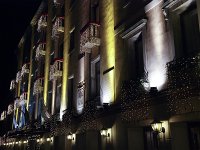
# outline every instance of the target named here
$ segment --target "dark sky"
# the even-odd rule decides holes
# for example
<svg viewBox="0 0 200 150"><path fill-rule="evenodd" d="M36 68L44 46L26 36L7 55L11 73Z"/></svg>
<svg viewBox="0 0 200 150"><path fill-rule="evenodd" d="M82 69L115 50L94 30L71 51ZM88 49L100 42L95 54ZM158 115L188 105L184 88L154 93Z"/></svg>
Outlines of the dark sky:
<svg viewBox="0 0 200 150"><path fill-rule="evenodd" d="M0 76L0 113L5 109L7 109L7 105L11 102L13 101L13 100L10 95L9 87L10 85L10 81L16 77L17 65L17 60L16 53L18 44L26 29L40 4L41 0L0 0L0 69L1 67Z"/></svg>

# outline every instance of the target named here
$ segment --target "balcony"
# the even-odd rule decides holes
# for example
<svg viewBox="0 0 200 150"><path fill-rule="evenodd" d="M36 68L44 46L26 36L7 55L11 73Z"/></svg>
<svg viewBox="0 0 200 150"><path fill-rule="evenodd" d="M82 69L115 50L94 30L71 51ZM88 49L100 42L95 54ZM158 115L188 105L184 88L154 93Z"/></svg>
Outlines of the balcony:
<svg viewBox="0 0 200 150"><path fill-rule="evenodd" d="M64 31L64 17L57 17L53 26L52 33L52 37L53 39L58 38L59 38L59 37Z"/></svg>
<svg viewBox="0 0 200 150"><path fill-rule="evenodd" d="M99 29L100 25L96 23L90 23L88 24L82 29L81 34L80 47L81 45L81 51L85 51L88 52L88 49L95 48L93 47L100 46L100 31Z"/></svg>
<svg viewBox="0 0 200 150"><path fill-rule="evenodd" d="M20 95L19 105L22 106L26 104L28 97L28 96L27 92L25 92Z"/></svg>
<svg viewBox="0 0 200 150"><path fill-rule="evenodd" d="M14 90L16 86L16 81L14 80L12 80L10 84L10 90Z"/></svg>
<svg viewBox="0 0 200 150"><path fill-rule="evenodd" d="M21 71L18 71L16 75L16 83L19 83L20 82L22 78L21 73Z"/></svg>
<svg viewBox="0 0 200 150"><path fill-rule="evenodd" d="M9 104L8 107L7 114L9 115L13 113L14 109L13 104Z"/></svg>
<svg viewBox="0 0 200 150"><path fill-rule="evenodd" d="M200 55L195 55L197 56L191 56L183 58L173 60L167 64L168 89L169 101L169 108L171 113L174 114L179 114L186 113L194 111L200 111L198 103L198 98L194 98L199 96L200 80L200 74L199 70L200 60Z"/></svg>
<svg viewBox="0 0 200 150"><path fill-rule="evenodd" d="M22 78L25 74L28 74L30 70L30 65L31 64L27 63L22 66L21 74Z"/></svg>
<svg viewBox="0 0 200 150"><path fill-rule="evenodd" d="M54 0L54 5L57 6L62 6L64 2L64 0Z"/></svg>
<svg viewBox="0 0 200 150"><path fill-rule="evenodd" d="M195 55L197 56L193 56L185 58L176 59L168 63L167 64L167 70L168 82L168 86L170 86L170 88L176 88L190 86L199 86L200 84L199 63L200 65L200 55Z"/></svg>
<svg viewBox="0 0 200 150"><path fill-rule="evenodd" d="M38 78L34 83L33 91L33 95L39 94L42 93L44 85L44 78Z"/></svg>
<svg viewBox="0 0 200 150"><path fill-rule="evenodd" d="M63 63L63 59L56 59L54 62L54 64L50 66L50 80L55 80L60 77L62 77Z"/></svg>
<svg viewBox="0 0 200 150"><path fill-rule="evenodd" d="M38 61L44 56L45 56L45 49L46 43L40 43L37 48L36 51L35 59Z"/></svg>
<svg viewBox="0 0 200 150"><path fill-rule="evenodd" d="M39 32L43 31L41 30L47 27L47 19L48 15L47 14L43 14L43 16L42 14L38 21L38 26L37 31Z"/></svg>

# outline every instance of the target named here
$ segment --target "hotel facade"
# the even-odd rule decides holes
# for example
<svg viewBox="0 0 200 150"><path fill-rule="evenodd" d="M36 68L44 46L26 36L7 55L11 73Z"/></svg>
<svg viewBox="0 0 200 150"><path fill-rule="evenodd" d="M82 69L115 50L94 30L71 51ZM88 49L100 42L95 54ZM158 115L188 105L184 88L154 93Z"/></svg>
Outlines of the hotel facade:
<svg viewBox="0 0 200 150"><path fill-rule="evenodd" d="M3 132L2 132L0 144L3 149L30 150L122 150L199 150L200 146L200 65L200 36L199 32L200 26L200 0L195 0L43 0L18 45L18 71L15 79L11 81L10 91L13 96L13 104L8 105L8 110L2 111L0 124Z"/></svg>

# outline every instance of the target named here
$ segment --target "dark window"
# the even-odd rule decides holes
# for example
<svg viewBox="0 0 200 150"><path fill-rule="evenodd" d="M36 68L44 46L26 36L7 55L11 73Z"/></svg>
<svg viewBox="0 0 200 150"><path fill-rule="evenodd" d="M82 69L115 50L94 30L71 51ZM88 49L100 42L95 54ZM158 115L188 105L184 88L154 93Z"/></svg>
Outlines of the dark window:
<svg viewBox="0 0 200 150"><path fill-rule="evenodd" d="M68 108L71 109L72 108L73 98L73 93L74 95L73 88L74 80L75 79L71 78L69 79L68 80Z"/></svg>
<svg viewBox="0 0 200 150"><path fill-rule="evenodd" d="M99 96L100 94L100 61L98 61L95 65L95 76L96 90L96 95Z"/></svg>
<svg viewBox="0 0 200 150"><path fill-rule="evenodd" d="M59 46L58 56L59 58L63 58L63 50L64 42L62 42Z"/></svg>
<svg viewBox="0 0 200 150"><path fill-rule="evenodd" d="M74 31L74 29L70 34L70 47L69 52L71 52L75 47L75 38L74 40L75 36L74 33L75 35Z"/></svg>
<svg viewBox="0 0 200 150"><path fill-rule="evenodd" d="M98 57L94 62L91 62L91 97L92 99L97 98L100 96L100 61Z"/></svg>
<svg viewBox="0 0 200 150"><path fill-rule="evenodd" d="M96 22L98 23L99 21L99 4L94 4L91 8L91 21Z"/></svg>
<svg viewBox="0 0 200 150"><path fill-rule="evenodd" d="M183 50L185 54L186 55L190 54L194 54L198 52L200 48L200 37L199 30L198 17L197 10L195 9L191 10L191 9L184 12L180 15L181 23L182 41L183 46Z"/></svg>
<svg viewBox="0 0 200 150"><path fill-rule="evenodd" d="M142 32L141 32L139 33L138 33L128 40L129 54L129 61L130 71L130 75L132 79L136 79L141 78L144 72L144 67L143 50L143 45Z"/></svg>
<svg viewBox="0 0 200 150"><path fill-rule="evenodd" d="M72 7L73 3L74 5L75 0L70 0L70 7Z"/></svg>

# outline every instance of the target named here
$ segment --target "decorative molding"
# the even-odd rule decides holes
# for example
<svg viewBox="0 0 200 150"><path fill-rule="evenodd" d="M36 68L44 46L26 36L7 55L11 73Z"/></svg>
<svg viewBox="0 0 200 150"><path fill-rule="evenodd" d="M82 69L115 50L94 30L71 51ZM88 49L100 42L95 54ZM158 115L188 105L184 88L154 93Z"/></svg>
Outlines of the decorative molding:
<svg viewBox="0 0 200 150"><path fill-rule="evenodd" d="M122 38L124 39L129 37L135 34L141 30L142 30L142 28L146 25L147 21L146 19L143 19L141 20L132 26L128 29L124 31L121 35Z"/></svg>

